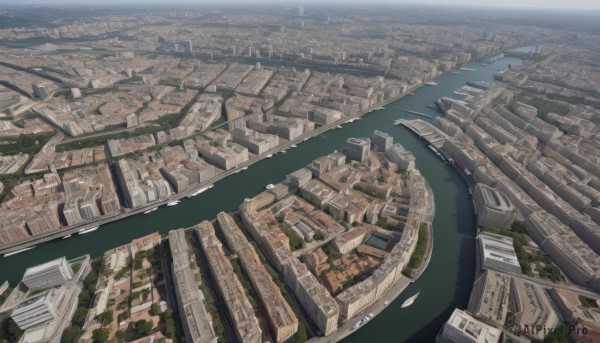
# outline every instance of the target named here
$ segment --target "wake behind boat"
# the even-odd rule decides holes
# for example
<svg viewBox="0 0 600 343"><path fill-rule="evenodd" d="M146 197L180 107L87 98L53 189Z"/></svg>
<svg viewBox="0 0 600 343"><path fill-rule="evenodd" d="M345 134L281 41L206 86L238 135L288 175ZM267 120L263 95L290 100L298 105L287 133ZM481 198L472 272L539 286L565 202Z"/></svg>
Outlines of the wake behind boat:
<svg viewBox="0 0 600 343"><path fill-rule="evenodd" d="M412 296L402 303L401 308L405 308L411 306L414 302L420 293L420 290L418 293Z"/></svg>

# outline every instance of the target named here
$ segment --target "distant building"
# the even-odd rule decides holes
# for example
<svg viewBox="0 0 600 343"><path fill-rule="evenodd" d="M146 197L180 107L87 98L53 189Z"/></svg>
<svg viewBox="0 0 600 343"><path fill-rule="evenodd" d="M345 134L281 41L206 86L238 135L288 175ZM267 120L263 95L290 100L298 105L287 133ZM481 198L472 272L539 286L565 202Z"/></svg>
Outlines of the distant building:
<svg viewBox="0 0 600 343"><path fill-rule="evenodd" d="M483 232L476 238L479 239L480 253L482 264L481 268L485 270L490 269L505 272L520 274L521 270L513 244L513 239L509 237Z"/></svg>
<svg viewBox="0 0 600 343"><path fill-rule="evenodd" d="M63 257L29 268L25 272L22 281L29 289L39 289L53 287L57 286L70 279L73 277L73 272L65 257Z"/></svg>
<svg viewBox="0 0 600 343"><path fill-rule="evenodd" d="M347 148L346 155L349 160L355 160L361 162L365 162L370 151L370 147L371 143L369 138L349 138L347 141Z"/></svg>
<svg viewBox="0 0 600 343"><path fill-rule="evenodd" d="M465 312L459 309L455 309L449 319L444 325L436 338L436 343L498 343L502 332L498 329L488 325L475 319Z"/></svg>
<svg viewBox="0 0 600 343"><path fill-rule="evenodd" d="M193 52L193 48L191 40L187 40L185 43L185 48L186 52L191 53Z"/></svg>
<svg viewBox="0 0 600 343"><path fill-rule="evenodd" d="M393 142L393 136L392 138L389 134L376 130L375 130L373 134L371 139L372 147L377 149L379 151L384 152L386 151L392 146Z"/></svg>
<svg viewBox="0 0 600 343"><path fill-rule="evenodd" d="M304 15L304 10L303 6L298 6L298 15L299 17L303 17Z"/></svg>
<svg viewBox="0 0 600 343"><path fill-rule="evenodd" d="M477 216L477 221L478 225L504 229L508 229L515 220L516 218L516 207L512 203L503 193L484 184L477 184L473 196L473 201Z"/></svg>

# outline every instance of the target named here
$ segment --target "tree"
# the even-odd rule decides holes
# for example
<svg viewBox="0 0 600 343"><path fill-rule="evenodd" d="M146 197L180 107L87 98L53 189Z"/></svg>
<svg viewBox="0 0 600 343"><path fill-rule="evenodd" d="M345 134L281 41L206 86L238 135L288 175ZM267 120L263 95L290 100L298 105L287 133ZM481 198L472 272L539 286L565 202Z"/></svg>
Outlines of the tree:
<svg viewBox="0 0 600 343"><path fill-rule="evenodd" d="M115 335L117 339L118 342L124 342L126 337L126 333L122 330L118 330Z"/></svg>
<svg viewBox="0 0 600 343"><path fill-rule="evenodd" d="M94 343L103 343L108 341L109 335L109 330L106 328L99 328L101 329L97 329L93 330L92 334L92 338Z"/></svg>
<svg viewBox="0 0 600 343"><path fill-rule="evenodd" d="M68 326L63 332L61 338L61 343L74 343L78 341L80 336L82 335L84 331L79 327L77 326Z"/></svg>
<svg viewBox="0 0 600 343"><path fill-rule="evenodd" d="M18 342L22 335L22 332L16 324L11 318L6 318L0 322L0 341L5 342L3 341L10 342Z"/></svg>
<svg viewBox="0 0 600 343"><path fill-rule="evenodd" d="M176 336L176 332L175 323L173 316L173 312L171 310L167 310L161 314L161 316L160 320L164 326L164 331L163 333L166 337L170 338L174 338Z"/></svg>
<svg viewBox="0 0 600 343"><path fill-rule="evenodd" d="M150 311L152 315L157 316L161 314L160 307L158 304L154 303L151 306Z"/></svg>
<svg viewBox="0 0 600 343"><path fill-rule="evenodd" d="M114 315L113 310L108 310L102 314L102 325L106 326L113 322L114 318Z"/></svg>
<svg viewBox="0 0 600 343"><path fill-rule="evenodd" d="M83 325L85 322L87 316L88 310L86 307L81 307L81 306L77 308L75 312L72 320L72 324L75 326L83 327Z"/></svg>

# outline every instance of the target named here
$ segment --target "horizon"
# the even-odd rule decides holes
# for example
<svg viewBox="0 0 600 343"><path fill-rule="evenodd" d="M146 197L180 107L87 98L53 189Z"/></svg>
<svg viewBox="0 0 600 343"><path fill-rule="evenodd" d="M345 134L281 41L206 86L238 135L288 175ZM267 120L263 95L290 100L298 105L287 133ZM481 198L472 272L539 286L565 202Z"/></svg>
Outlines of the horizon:
<svg viewBox="0 0 600 343"><path fill-rule="evenodd" d="M222 0L218 2L211 2L188 0L175 0L168 3L158 0L129 0L123 1L111 0L105 1L90 0L0 0L0 7L5 6L17 7L30 6L75 6L79 7L94 6L106 7L111 6L147 6L160 7L193 6L197 7L229 5L233 6L264 5L294 6L316 6L320 7L329 5L366 6L382 5L387 6L399 5L418 6L435 6L489 8L537 10L555 10L584 11L600 11L600 1L590 0L574 0L567 3L560 0L506 0L502 1L494 0L483 3L477 0L427 0L420 2L413 0L379 0L375 3L366 3L356 0L345 1L341 0L329 0L324 2L316 0L292 1L281 2L274 0Z"/></svg>

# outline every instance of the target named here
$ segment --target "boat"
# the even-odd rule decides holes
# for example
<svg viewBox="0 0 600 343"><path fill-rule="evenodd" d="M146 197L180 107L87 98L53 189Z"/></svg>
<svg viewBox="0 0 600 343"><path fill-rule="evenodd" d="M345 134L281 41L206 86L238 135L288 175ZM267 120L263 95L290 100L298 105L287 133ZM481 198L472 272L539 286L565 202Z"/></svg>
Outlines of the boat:
<svg viewBox="0 0 600 343"><path fill-rule="evenodd" d="M297 148L297 146L298 145L295 144L291 145L291 148Z"/></svg>
<svg viewBox="0 0 600 343"><path fill-rule="evenodd" d="M176 201L172 201L166 204L168 205L165 205L169 207L178 205L180 202L180 200L174 200Z"/></svg>
<svg viewBox="0 0 600 343"><path fill-rule="evenodd" d="M244 167L240 170L244 171L248 169L247 165L246 167ZM211 188L215 186L213 185L208 186Z"/></svg>
<svg viewBox="0 0 600 343"><path fill-rule="evenodd" d="M430 86L435 86L439 85L435 82L431 81L430 82L426 82L425 85Z"/></svg>
<svg viewBox="0 0 600 343"><path fill-rule="evenodd" d="M235 174L242 172L241 171L241 170L237 170L232 173ZM188 197L191 197L189 194Z"/></svg>
<svg viewBox="0 0 600 343"><path fill-rule="evenodd" d="M453 74L461 74L457 71L452 71Z"/></svg>
<svg viewBox="0 0 600 343"><path fill-rule="evenodd" d="M61 238L63 239L67 239L71 237L71 234L67 235Z"/></svg>
<svg viewBox="0 0 600 343"><path fill-rule="evenodd" d="M405 308L411 306L414 302L420 293L419 291L418 293L412 296L402 303L401 308Z"/></svg>
<svg viewBox="0 0 600 343"><path fill-rule="evenodd" d="M86 229L79 230L78 233L80 235L95 231L96 230L101 226L96 226L94 227L93 227Z"/></svg>
<svg viewBox="0 0 600 343"><path fill-rule="evenodd" d="M380 111L378 110L383 110L386 108L384 107L377 107L376 110Z"/></svg>
<svg viewBox="0 0 600 343"><path fill-rule="evenodd" d="M373 313L369 313L368 315L364 317L354 324L353 325L350 330L354 330L358 328L366 323L374 317L374 315Z"/></svg>
<svg viewBox="0 0 600 343"><path fill-rule="evenodd" d="M269 184L265 186L265 189L270 190L274 189L275 187L275 185L271 184Z"/></svg>
<svg viewBox="0 0 600 343"><path fill-rule="evenodd" d="M284 154L288 151L286 150L282 150L281 153Z"/></svg>
<svg viewBox="0 0 600 343"><path fill-rule="evenodd" d="M148 214L153 212L157 210L158 208L159 207L155 207L153 208L152 208L143 212L143 214Z"/></svg>
<svg viewBox="0 0 600 343"><path fill-rule="evenodd" d="M343 126L339 125L335 128L343 128L341 127Z"/></svg>
<svg viewBox="0 0 600 343"><path fill-rule="evenodd" d="M272 158L273 156L274 155L270 154L265 157L267 158Z"/></svg>
<svg viewBox="0 0 600 343"><path fill-rule="evenodd" d="M33 247L29 247L15 251L8 253L4 254L3 257L8 257L14 255L30 250L34 249L37 246L31 246Z"/></svg>
<svg viewBox="0 0 600 343"><path fill-rule="evenodd" d="M473 71L477 69L468 68L464 67L460 67L462 68L459 68L459 70L469 71Z"/></svg>
<svg viewBox="0 0 600 343"><path fill-rule="evenodd" d="M204 187L188 195L187 197L190 198L198 195L215 186L211 184L211 185ZM242 170L237 170L239 171L237 171L233 173L238 173Z"/></svg>

